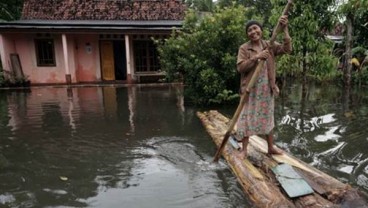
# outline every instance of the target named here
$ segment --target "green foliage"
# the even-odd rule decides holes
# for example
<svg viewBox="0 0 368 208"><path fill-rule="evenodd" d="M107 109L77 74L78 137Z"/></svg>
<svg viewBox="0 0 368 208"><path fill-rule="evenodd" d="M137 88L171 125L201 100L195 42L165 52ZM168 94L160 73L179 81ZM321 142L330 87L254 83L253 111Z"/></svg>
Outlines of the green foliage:
<svg viewBox="0 0 368 208"><path fill-rule="evenodd" d="M352 82L360 86L361 85L366 85L367 87L368 83L368 67L367 65L363 67L362 70L361 70L357 72L353 73L352 78Z"/></svg>
<svg viewBox="0 0 368 208"><path fill-rule="evenodd" d="M0 0L0 21L8 21L20 19L23 3L24 0Z"/></svg>
<svg viewBox="0 0 368 208"><path fill-rule="evenodd" d="M272 28L272 27L269 23L269 19L271 15L271 13L272 5L270 0L261 0L263 1L257 0L259 1L251 0L217 0L217 5L222 8L226 7L230 7L235 4L236 5L241 5L247 8L249 10L248 11L245 18L250 19L255 16L260 16L263 21L263 26L266 27Z"/></svg>
<svg viewBox="0 0 368 208"><path fill-rule="evenodd" d="M356 22L357 23L353 26L358 26L359 24L363 24L360 26L366 27L368 22L368 19L366 18L368 15L368 9L367 11L368 5L368 1L366 0L348 0L350 1L345 1L345 3L340 6L338 11L341 17L343 18L349 15L352 15L354 18Z"/></svg>
<svg viewBox="0 0 368 208"><path fill-rule="evenodd" d="M211 0L185 0L185 5L186 3L187 7L197 11L208 12L209 12L213 11L214 5L213 1Z"/></svg>
<svg viewBox="0 0 368 208"><path fill-rule="evenodd" d="M353 57L359 58L358 59L361 64L365 59L368 59L368 49L365 48L361 46L356 47L352 48L352 53Z"/></svg>
<svg viewBox="0 0 368 208"><path fill-rule="evenodd" d="M9 72L2 69L0 69L0 87L26 87L30 86L30 82L27 77L23 77L17 78L14 73Z"/></svg>
<svg viewBox="0 0 368 208"><path fill-rule="evenodd" d="M347 28L351 28L351 30L347 30L345 35L347 43L346 50L344 54L344 59L349 60L355 56L360 62L365 62L365 56L364 52L358 52L364 47L368 47L368 39L367 35L368 29L367 25L368 25L368 0L350 0L348 1L344 1L342 5L339 6L338 11L339 16L340 14L340 19L345 20L345 25L346 23ZM349 69L350 65L346 64L344 68L346 73L346 79L348 82L351 73ZM351 53L349 52L351 48Z"/></svg>
<svg viewBox="0 0 368 208"><path fill-rule="evenodd" d="M166 73L170 82L182 76L185 86L184 95L195 104L199 105L203 105L234 101L238 97L232 92L237 92L239 87L239 76L236 70L236 59L239 46L245 41L245 35L243 27L247 10L241 6L222 9L218 9L213 13L201 18L192 10L186 15L182 31L174 34L163 43L159 44L158 48L160 55L161 66Z"/></svg>
<svg viewBox="0 0 368 208"><path fill-rule="evenodd" d="M359 46L359 45L363 46L368 47L368 35L367 37L368 31L368 5L364 5L366 9L363 11L362 11L361 15L357 16L354 21L353 24L355 40L354 42L355 42L354 46ZM366 0L366 4L367 4L368 1Z"/></svg>
<svg viewBox="0 0 368 208"><path fill-rule="evenodd" d="M213 103L221 104L222 103L228 103L234 101L232 100L236 100L240 97L238 93L234 94L233 91L229 90L224 90L218 94L217 95L214 99L210 99L210 102Z"/></svg>
<svg viewBox="0 0 368 208"><path fill-rule="evenodd" d="M333 57L332 53L333 43L325 38L325 32L332 28L335 18L333 13L327 9L331 6L334 0L322 0L320 1L313 2L307 1L295 1L289 16L289 21L290 33L292 38L293 50L291 56L281 58L278 64L278 73L281 73L296 76L309 76L318 79L330 79L337 76L336 68L337 64L337 58ZM279 0L270 0L274 6L272 13L271 21L275 26L285 5L285 1Z"/></svg>
<svg viewBox="0 0 368 208"><path fill-rule="evenodd" d="M340 75L339 71L337 70L338 64L338 58L333 56L332 53L331 48L332 50L333 45L332 41L326 40L324 41L318 45L312 53L308 53L305 57L305 63L307 64L308 70L308 75L320 81L325 80L325 81L334 79Z"/></svg>

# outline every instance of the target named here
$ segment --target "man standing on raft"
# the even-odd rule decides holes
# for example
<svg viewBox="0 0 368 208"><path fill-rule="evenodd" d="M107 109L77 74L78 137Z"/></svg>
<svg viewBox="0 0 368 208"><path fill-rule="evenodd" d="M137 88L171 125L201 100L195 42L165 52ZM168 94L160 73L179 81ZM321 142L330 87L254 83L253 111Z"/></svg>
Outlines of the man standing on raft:
<svg viewBox="0 0 368 208"><path fill-rule="evenodd" d="M274 96L279 95L279 89L276 84L276 68L275 57L281 55L290 53L292 49L290 36L288 30L288 19L286 15L280 17L279 22L284 34L284 40L282 44L276 42L272 48L269 48L270 43L262 39L263 31L262 25L258 22L254 20L247 22L245 29L246 34L249 39L249 41L240 46L237 59L237 70L241 75L241 87L240 92L245 93L246 88L251 79L256 68L259 60L265 60L264 66L259 75L259 76L254 85L249 91L249 97L248 101L244 106L239 116L237 123L237 134L242 140L242 149L240 153L240 157L245 158L247 157L247 146L249 141L249 137L253 135L266 135L268 146L268 154L282 154L281 150L274 147L273 142L274 114Z"/></svg>

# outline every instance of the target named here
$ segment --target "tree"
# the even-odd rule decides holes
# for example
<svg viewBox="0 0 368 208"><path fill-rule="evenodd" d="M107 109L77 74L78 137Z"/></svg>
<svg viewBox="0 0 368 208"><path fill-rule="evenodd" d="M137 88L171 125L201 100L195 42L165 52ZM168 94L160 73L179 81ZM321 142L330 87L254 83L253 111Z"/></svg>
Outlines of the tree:
<svg viewBox="0 0 368 208"><path fill-rule="evenodd" d="M256 16L263 20L263 26L267 27L271 27L270 23L268 21L271 15L271 13L272 5L270 0L218 0L216 4L222 8L232 6L233 4L237 5L241 5L247 8L248 10L246 18L250 19Z"/></svg>
<svg viewBox="0 0 368 208"><path fill-rule="evenodd" d="M174 79L179 75L183 76L183 81L185 85L184 94L187 99L198 105L203 105L221 103L235 101L238 97L239 81L239 77L235 67L238 48L245 40L245 35L243 26L245 21L245 15L247 11L243 6L220 9L212 13L201 18L196 15L195 11L191 11L187 14L181 31L175 34L157 47L160 55L161 67L165 70L170 81Z"/></svg>
<svg viewBox="0 0 368 208"><path fill-rule="evenodd" d="M337 59L332 56L331 54L333 43L325 37L326 33L333 27L335 20L334 12L329 9L334 2L334 0L322 0L318 1L295 1L289 16L289 22L290 32L293 43L293 51L291 55L282 57L278 64L279 73L281 72L285 74L294 75L301 74L305 81L307 76L312 76L318 79L325 79L337 72L336 71ZM285 0L271 0L273 7L270 22L275 25L285 5Z"/></svg>
<svg viewBox="0 0 368 208"><path fill-rule="evenodd" d="M343 72L344 70L344 81L345 85L349 87L351 84L352 62L351 64L352 56L352 50L354 38L354 31L358 34L357 39L358 41L359 39L363 42L368 43L367 38L365 34L368 30L368 19L367 21L368 13L368 0L351 0L342 4L340 8L340 12L345 19L346 31L346 35L345 33L346 38L345 53L345 62ZM354 30L355 28L362 28L359 30ZM354 44L357 46L357 43Z"/></svg>
<svg viewBox="0 0 368 208"><path fill-rule="evenodd" d="M188 8L195 9L193 10L204 12L212 12L214 7L214 2L213 4L212 0L185 0L185 2Z"/></svg>
<svg viewBox="0 0 368 208"><path fill-rule="evenodd" d="M7 21L16 20L20 18L23 4L23 0L0 0L0 21Z"/></svg>

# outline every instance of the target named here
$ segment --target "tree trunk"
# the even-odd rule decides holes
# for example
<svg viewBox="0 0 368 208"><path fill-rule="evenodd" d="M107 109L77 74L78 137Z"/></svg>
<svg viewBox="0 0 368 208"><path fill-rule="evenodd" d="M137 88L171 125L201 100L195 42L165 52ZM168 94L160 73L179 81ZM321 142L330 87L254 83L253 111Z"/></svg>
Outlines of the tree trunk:
<svg viewBox="0 0 368 208"><path fill-rule="evenodd" d="M307 78L307 64L306 60L307 52L306 48L304 46L303 52L303 56L304 58L302 60L302 81L304 85L307 81L306 82Z"/></svg>
<svg viewBox="0 0 368 208"><path fill-rule="evenodd" d="M347 29L346 38L346 52L345 56L344 73L344 79L345 87L350 87L351 85L351 77L352 65L351 61L352 57L352 42L353 30L352 25L353 17L350 13L348 16L347 14L346 25Z"/></svg>

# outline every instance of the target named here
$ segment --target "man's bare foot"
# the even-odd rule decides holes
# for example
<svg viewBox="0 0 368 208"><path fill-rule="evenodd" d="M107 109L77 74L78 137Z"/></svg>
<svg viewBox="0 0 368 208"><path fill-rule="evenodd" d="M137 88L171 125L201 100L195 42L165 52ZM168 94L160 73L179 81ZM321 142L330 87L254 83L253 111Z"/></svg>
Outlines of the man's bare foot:
<svg viewBox="0 0 368 208"><path fill-rule="evenodd" d="M271 147L273 148L269 148L268 153L269 154L282 155L283 153L284 152L280 149L276 147Z"/></svg>
<svg viewBox="0 0 368 208"><path fill-rule="evenodd" d="M236 154L237 157L242 160L247 158L247 151L246 150L242 150Z"/></svg>

